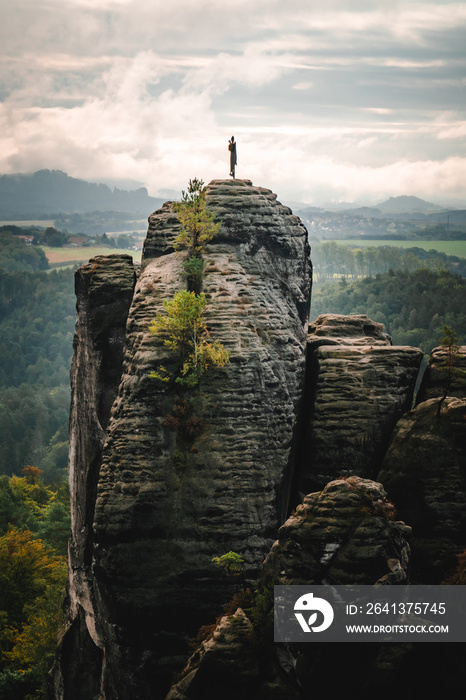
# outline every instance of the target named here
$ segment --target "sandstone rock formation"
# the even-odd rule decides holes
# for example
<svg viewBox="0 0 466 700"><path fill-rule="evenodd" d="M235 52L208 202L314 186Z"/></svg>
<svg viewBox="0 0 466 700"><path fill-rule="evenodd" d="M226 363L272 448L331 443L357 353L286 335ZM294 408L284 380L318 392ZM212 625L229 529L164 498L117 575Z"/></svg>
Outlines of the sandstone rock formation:
<svg viewBox="0 0 466 700"><path fill-rule="evenodd" d="M442 405L441 414L437 415L438 399L430 399L420 404L398 422L389 448L378 477L383 484L395 504L400 517L413 527L412 583L440 583L455 565L457 555L466 548L466 400L447 397Z"/></svg>
<svg viewBox="0 0 466 700"><path fill-rule="evenodd" d="M423 352L417 348L392 346L390 338L383 331L383 326L372 321L365 315L344 316L332 315L320 315L309 328L308 387L307 391L308 413L301 449L300 481L299 490L302 495L323 486L330 480L340 476L352 474L372 479L379 467L394 426L403 413L411 407L415 383Z"/></svg>
<svg viewBox="0 0 466 700"><path fill-rule="evenodd" d="M267 555L262 581L281 583L401 583L407 581L410 527L396 521L382 485L370 480L379 469L394 423L410 408L421 350L394 346L382 327L364 315L322 315L306 330L312 274L306 232L299 219L269 191L246 180L218 181L208 184L207 204L221 222L220 234L208 245L203 287L208 303L206 313L208 331L230 351L230 364L204 374L198 391L187 395L173 382L164 384L148 376L161 365L174 370L179 362L161 340L148 332L149 323L164 309L163 301L187 286L182 273L183 254L173 250L180 224L172 202L151 215L138 281L128 256L95 258L77 272L78 318L72 374L71 453L72 522L68 622L62 638L54 678L54 700L128 700L188 699L218 697L297 700L309 687L323 695L333 661L333 650L309 654L270 651L247 608L221 618L212 636L190 660L181 680L169 689L190 655L188 642L202 625L211 624L239 584L213 563L212 558L232 550L245 559L243 582L250 587L258 578ZM370 653L373 677L365 686L371 696L382 678L400 678L405 657L384 647ZM338 659L347 672L362 661L356 647ZM460 422L451 398L445 402L445 431ZM404 456L386 462L388 486L395 482ZM449 484L439 496L449 498L460 471L455 461ZM427 499L421 508L430 515L441 504ZM452 524L445 537L459 542L460 536ZM300 504L289 518L290 494ZM461 442L455 427L450 440ZM320 666L329 671L320 683ZM459 505L454 519L462 518Z"/></svg>
<svg viewBox="0 0 466 700"><path fill-rule="evenodd" d="M437 347L432 351L428 366L425 372L417 398L417 402L419 403L432 398L441 397L444 393L446 386L448 373L445 368L447 357L447 349L442 347ZM459 398L466 399L466 346L460 346L457 356L453 360L451 385L448 390L448 395Z"/></svg>
<svg viewBox="0 0 466 700"><path fill-rule="evenodd" d="M384 330L383 324L374 322L365 314L342 315L338 314L321 314L309 327L309 336L308 341L312 351L321 345L376 346L385 346L391 344L391 338Z"/></svg>
<svg viewBox="0 0 466 700"><path fill-rule="evenodd" d="M207 204L222 222L219 236L209 245L203 290L208 300L207 323L212 336L230 350L230 364L204 377L199 392L187 407L175 386L165 386L148 376L161 362L169 368L173 360L163 343L148 332L149 322L163 310L163 300L184 287L180 254L174 252L173 242L180 225L170 203L150 217L141 273L133 297L126 328L124 363L100 464L98 458L104 432L98 431L98 448L92 452L93 474L98 474L93 529L89 525L94 510L93 489L88 490L88 447L76 448L77 504L84 499L89 505L85 528L81 528L82 546L93 563L73 589L74 608L80 612L80 635L84 618L98 652L93 659L84 693L77 686L64 693L65 700L89 700L89 687L103 694L107 700L164 697L173 669L180 667L187 654L186 637L216 613L233 588L230 579L212 563L212 557L233 550L244 556L247 576L255 576L286 512L291 482L298 417L304 385L307 313L309 305L311 270L306 230L290 210L277 202L274 194L247 181L215 181L208 186ZM77 647L76 616L64 641L56 698L63 697L59 686L69 688L84 659L71 660L65 651ZM94 339L78 331L75 372L88 373L88 353ZM92 424L72 422L72 431L93 445ZM86 391L78 392L74 378L77 410L86 412L89 401ZM107 334L103 326L99 335L104 343ZM123 312L118 323L126 322Z"/></svg>
<svg viewBox="0 0 466 700"><path fill-rule="evenodd" d="M236 700L241 697L245 700L256 698L260 679L259 662L255 648L253 624L239 607L234 614L222 616L211 637L204 641L187 663L182 680L171 689L165 700L195 700L199 698L206 700Z"/></svg>
<svg viewBox="0 0 466 700"><path fill-rule="evenodd" d="M279 536L264 564L263 578L272 580L274 585L327 584L399 584L408 582L409 544L411 537L411 529L403 523L394 520L395 510L381 484L354 476L329 482L322 491L309 494L279 530Z"/></svg>
<svg viewBox="0 0 466 700"><path fill-rule="evenodd" d="M271 585L276 584L376 584L395 585L408 582L411 537L411 528L393 519L394 510L381 483L354 477L332 481L319 493L309 494L280 529L278 538L265 562L261 583L265 591L249 611L252 629L241 614L236 637L232 616L222 618L212 636L192 656L181 681L170 690L167 700L195 700L213 697L209 695L210 681L214 683L219 698L232 689L232 698L251 697L267 700L301 700L312 697L356 697L366 700L376 697L391 698L395 691L410 698L442 693L444 688L453 696L461 692L463 650L460 644L400 644L392 643L370 644L277 644L272 642L272 608ZM251 672L249 685L241 686L241 670L244 661ZM218 639L219 662L214 658ZM254 674L257 662L260 670L259 678ZM238 686L234 682L235 671L238 675ZM261 622L255 617L261 610ZM210 653L212 665L207 664Z"/></svg>
<svg viewBox="0 0 466 700"><path fill-rule="evenodd" d="M98 638L95 628L93 579L92 572L93 524L96 494L103 446L111 408L118 390L122 366L126 321L133 294L136 277L131 256L127 255L96 256L76 272L75 283L77 302L77 317L71 377L72 392L70 414L70 492L72 527L69 548L69 597L68 626L61 649L55 675L56 697L77 698L94 696L99 689L98 676L102 661L102 651L96 645ZM66 674L61 673L61 662L66 666Z"/></svg>
<svg viewBox="0 0 466 700"><path fill-rule="evenodd" d="M279 530L279 536L265 562L260 583L271 593L250 611L254 624L245 618L243 611L222 618L210 639L202 643L183 672L183 679L172 688L166 700L188 700L227 697L262 698L266 700L296 700L309 697L318 686L322 692L325 684L334 690L335 672L321 679L321 667L338 664L338 676L346 688L362 685L355 677L362 672L359 645L294 644L286 645L272 644L272 586L308 584L398 584L407 582L411 529L404 524L393 520L394 511L381 484L355 476L330 482L321 492L309 494ZM365 654L364 675L371 666L378 680L397 669L402 657L385 645L375 645ZM263 632L264 618L270 618L268 633ZM367 685L373 693L377 684L368 679ZM249 684L243 684L245 670L249 675ZM269 606L267 614L264 604L267 599ZM209 694L213 686L217 694ZM259 608L262 620L257 620Z"/></svg>
<svg viewBox="0 0 466 700"><path fill-rule="evenodd" d="M396 426L378 478L388 491L401 517L413 527L412 580L416 583L440 583L456 564L456 555L466 549L466 381L462 374L466 369L466 347L462 346L453 361L452 381L448 389L448 396L443 400L447 384L448 374L445 369L447 350L441 346L433 350L417 396L418 406L403 416Z"/></svg>
<svg viewBox="0 0 466 700"><path fill-rule="evenodd" d="M330 584L393 585L408 583L411 528L395 519L395 511L380 483L354 476L329 482L322 491L308 494L280 529L278 538L264 564L262 583L266 585ZM404 677L401 669L406 653L406 645L309 644L269 645L269 656L280 666L289 686L290 698L299 689L299 697L323 696L340 697L345 695L363 698L374 697L388 678L396 685Z"/></svg>

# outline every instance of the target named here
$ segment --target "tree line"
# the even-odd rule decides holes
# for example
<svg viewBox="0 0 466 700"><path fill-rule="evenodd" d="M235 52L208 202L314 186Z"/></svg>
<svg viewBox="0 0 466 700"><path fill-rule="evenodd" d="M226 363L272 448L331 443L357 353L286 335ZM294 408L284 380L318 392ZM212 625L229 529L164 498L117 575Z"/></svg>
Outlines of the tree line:
<svg viewBox="0 0 466 700"><path fill-rule="evenodd" d="M311 320L324 313L352 314L365 313L374 321L384 324L387 332L392 336L394 344L420 347L426 353L430 353L432 349L440 344L444 324L454 329L458 336L460 344L466 344L466 308L464 302L466 295L466 279L445 270L436 271L422 268L410 272L391 270L385 273L355 281L342 280L334 282L326 282L313 289L311 307Z"/></svg>
<svg viewBox="0 0 466 700"><path fill-rule="evenodd" d="M48 261L42 249L31 245L27 245L25 241L17 235L15 235L4 227L0 227L0 270L15 271L28 271L32 272L40 270L47 270L49 266Z"/></svg>
<svg viewBox="0 0 466 700"><path fill-rule="evenodd" d="M40 246L55 247L59 248L74 243L75 236L70 234L67 230L60 230L52 226L46 228L37 226L22 227L13 225L0 226L0 258L4 259L2 265L5 266L7 256L18 258L17 263L13 268L10 264L4 269L28 269L32 270L41 269L48 269L49 265L46 257ZM133 231L134 235L122 233L115 237L109 236L104 232L100 234L90 235L80 232L79 237L84 240L78 244L85 246L101 246L111 248L132 248L138 238L138 233ZM37 257L43 264L31 268L31 261ZM31 238L31 244L27 245L23 239L24 235Z"/></svg>
<svg viewBox="0 0 466 700"><path fill-rule="evenodd" d="M435 271L446 269L466 277L466 259L445 254L435 250L427 250L417 247L406 249L393 246L373 246L354 248L331 241L327 241L312 246L312 260L314 268L314 277L317 282L331 279L336 276L354 279L366 276L372 276L392 270L412 272L420 267Z"/></svg>

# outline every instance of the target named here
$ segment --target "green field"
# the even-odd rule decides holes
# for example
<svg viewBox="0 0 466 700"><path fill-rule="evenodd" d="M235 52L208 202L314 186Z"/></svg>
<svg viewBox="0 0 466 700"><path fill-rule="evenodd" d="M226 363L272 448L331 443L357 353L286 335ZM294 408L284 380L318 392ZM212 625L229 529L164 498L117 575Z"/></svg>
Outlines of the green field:
<svg viewBox="0 0 466 700"><path fill-rule="evenodd" d="M56 267L68 266L74 264L87 262L91 258L100 255L125 254L132 255L134 263L140 263L141 259L142 251L136 251L124 249L120 249L105 247L91 246L72 248L64 248L41 246L51 266Z"/></svg>
<svg viewBox="0 0 466 700"><path fill-rule="evenodd" d="M406 249L416 247L426 250L435 250L450 255L466 258L466 241L441 241L431 240L403 241L379 239L375 240L347 239L340 239L332 241L341 245L347 245L353 248L357 248L373 246L391 246ZM328 241L322 239L321 243Z"/></svg>
<svg viewBox="0 0 466 700"><path fill-rule="evenodd" d="M6 226L13 225L21 227L28 227L35 226L39 227L46 228L50 226L54 226L54 220L0 220L0 226Z"/></svg>

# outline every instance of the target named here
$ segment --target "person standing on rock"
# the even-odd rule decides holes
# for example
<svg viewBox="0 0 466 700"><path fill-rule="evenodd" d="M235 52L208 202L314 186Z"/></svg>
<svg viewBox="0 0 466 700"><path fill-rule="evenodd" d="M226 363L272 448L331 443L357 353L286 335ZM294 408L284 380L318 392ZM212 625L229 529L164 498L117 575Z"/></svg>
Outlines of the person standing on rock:
<svg viewBox="0 0 466 700"><path fill-rule="evenodd" d="M235 167L237 163L236 143L233 135L228 144L228 149L230 152L230 176L235 177Z"/></svg>

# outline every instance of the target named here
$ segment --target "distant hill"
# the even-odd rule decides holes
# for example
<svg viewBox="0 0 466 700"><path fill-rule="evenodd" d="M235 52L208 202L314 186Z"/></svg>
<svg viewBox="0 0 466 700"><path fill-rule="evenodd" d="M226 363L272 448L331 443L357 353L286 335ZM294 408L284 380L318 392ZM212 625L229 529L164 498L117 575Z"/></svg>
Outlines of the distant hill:
<svg viewBox="0 0 466 700"><path fill-rule="evenodd" d="M402 195L404 196L391 197L387 200L377 205L378 209L385 213L391 213L395 214L402 213L428 213L441 211L443 208L437 205L433 204L414 196Z"/></svg>
<svg viewBox="0 0 466 700"><path fill-rule="evenodd" d="M147 216L162 205L164 200L149 196L145 187L130 191L116 188L112 189L104 184L90 183L83 180L71 177L59 170L40 170L33 174L0 175L0 219L12 219L20 217L48 215L52 217L60 213L81 213L99 211L106 211L135 213Z"/></svg>
<svg viewBox="0 0 466 700"><path fill-rule="evenodd" d="M362 207L356 208L349 210L348 209L348 213L354 216L362 216L370 218L371 217L378 217L382 216L382 212L379 208L364 206Z"/></svg>

